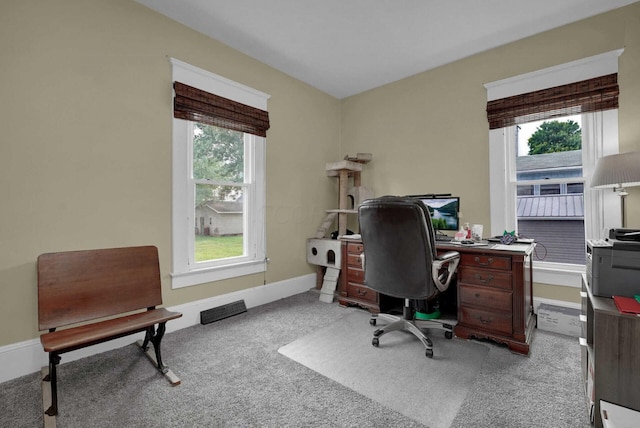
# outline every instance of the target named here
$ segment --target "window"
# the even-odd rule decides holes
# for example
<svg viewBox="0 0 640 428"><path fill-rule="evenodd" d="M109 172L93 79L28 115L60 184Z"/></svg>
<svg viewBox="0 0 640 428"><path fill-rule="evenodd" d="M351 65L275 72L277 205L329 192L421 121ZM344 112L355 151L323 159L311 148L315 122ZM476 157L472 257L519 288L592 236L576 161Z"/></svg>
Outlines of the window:
<svg viewBox="0 0 640 428"><path fill-rule="evenodd" d="M252 135L197 122L189 122L188 127L192 142L191 172L189 176L190 186L189 196L194 195L194 199L188 205L194 207L194 261L201 266L226 264L233 258L246 256L251 250L246 244L251 241L245 238L245 197L253 193L251 174L245 173L245 169L251 170L251 161L245 162L245 153L251 157L253 140Z"/></svg>
<svg viewBox="0 0 640 428"><path fill-rule="evenodd" d="M585 255L584 198L581 190L583 177L582 160L581 116L570 116L516 125L515 140L516 147L515 154L517 200L516 198L516 226L519 236L535 239L538 245L538 254L544 254L544 260L549 262L585 265ZM567 191L570 187L575 191L571 194Z"/></svg>
<svg viewBox="0 0 640 428"><path fill-rule="evenodd" d="M491 233L498 236L505 230L515 230L524 235L535 234L528 228L537 222L538 230L533 237L539 240L552 238L553 246L563 240L570 241L576 259L563 260L564 254L545 254L545 248L539 245L534 256L534 282L580 287L580 273L584 271L584 238L600 238L606 228L615 227L617 202L613 194L589 189L589 181L597 158L617 152L617 59L623 50L619 50L578 61L485 85L488 92L488 104L490 151ZM523 168L521 159L524 127L533 122L537 128L545 121L564 121L568 115L579 124L581 131L581 150L570 153L578 162L564 162L555 170L553 165L537 168ZM557 98L539 111L521 110L510 116L499 110L491 112L490 108L517 98L534 98L532 94L541 95L551 94ZM611 76L616 87L597 87L595 91L600 97L592 106L584 107L581 91L593 82L606 86ZM581 217L579 207L572 206L572 215L558 221L559 211L543 211L562 199L565 208L571 203L583 204ZM558 100L558 88L572 88L574 92ZM546 228L539 227L544 221Z"/></svg>
<svg viewBox="0 0 640 428"><path fill-rule="evenodd" d="M262 272L266 269L265 256L265 134L268 127L268 115L265 122L267 95L179 61L172 59L175 94L173 128L173 240L172 287L177 288ZM248 109L251 115L256 112L260 122L257 128L238 122L238 110ZM225 105L230 105L231 112L227 114Z"/></svg>

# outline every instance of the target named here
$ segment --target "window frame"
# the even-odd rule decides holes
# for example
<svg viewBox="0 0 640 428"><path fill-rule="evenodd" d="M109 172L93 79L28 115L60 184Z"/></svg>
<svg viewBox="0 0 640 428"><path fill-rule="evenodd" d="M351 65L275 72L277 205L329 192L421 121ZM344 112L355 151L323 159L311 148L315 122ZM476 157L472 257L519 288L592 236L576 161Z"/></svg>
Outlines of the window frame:
<svg viewBox="0 0 640 428"><path fill-rule="evenodd" d="M194 186L198 182L191 177L193 155L192 150L193 135L192 122L173 117L172 146L172 289L217 281L266 271L266 242L265 238L266 220L266 138L245 133L245 176L243 185L249 192L245 195L244 234L244 256L205 262L195 262L193 255L194 241ZM266 111L269 95L173 58L171 58L172 70L172 81L179 81L199 89Z"/></svg>
<svg viewBox="0 0 640 428"><path fill-rule="evenodd" d="M585 214L585 239L600 238L608 228L619 227L619 218L620 202L614 193L590 189L590 178L595 167L596 160L600 157L618 152L618 109L608 110L582 114L583 158L583 170ZM517 202L515 153L516 125L489 130L490 180L491 236L502 234L504 230L517 230L516 206ZM624 50L620 49L558 66L491 83L485 85L488 101L553 87L618 72L618 58ZM533 265L535 282L562 286L581 287L581 274L585 272L585 265L580 265L536 261ZM581 181L577 176L570 180L576 182Z"/></svg>

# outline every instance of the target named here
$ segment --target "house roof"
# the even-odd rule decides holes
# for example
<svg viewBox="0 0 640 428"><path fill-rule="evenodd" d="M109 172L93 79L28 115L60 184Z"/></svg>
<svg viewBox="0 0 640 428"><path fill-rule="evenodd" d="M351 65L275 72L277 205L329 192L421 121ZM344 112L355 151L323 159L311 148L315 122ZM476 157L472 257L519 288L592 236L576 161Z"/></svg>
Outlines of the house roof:
<svg viewBox="0 0 640 428"><path fill-rule="evenodd" d="M558 195L549 195L519 196L517 199L517 212L518 218L529 219L554 219L563 220L584 218L584 202L582 194L562 194Z"/></svg>
<svg viewBox="0 0 640 428"><path fill-rule="evenodd" d="M543 154L536 155L520 156L516 158L516 168L518 172L573 167L580 167L582 164L582 154L581 150L575 150L573 151L567 151Z"/></svg>
<svg viewBox="0 0 640 428"><path fill-rule="evenodd" d="M243 202L231 201L216 202L212 201L206 201L199 205L205 207L219 214L235 214L243 212Z"/></svg>

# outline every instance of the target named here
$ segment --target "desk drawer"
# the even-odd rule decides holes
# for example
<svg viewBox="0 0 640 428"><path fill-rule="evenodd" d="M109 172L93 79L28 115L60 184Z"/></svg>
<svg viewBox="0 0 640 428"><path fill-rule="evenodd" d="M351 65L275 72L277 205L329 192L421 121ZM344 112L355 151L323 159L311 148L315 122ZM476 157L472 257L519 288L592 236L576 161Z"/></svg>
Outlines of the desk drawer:
<svg viewBox="0 0 640 428"><path fill-rule="evenodd" d="M476 267L511 271L511 258L504 256L487 255L467 253L461 255L461 260L460 265L463 266Z"/></svg>
<svg viewBox="0 0 640 428"><path fill-rule="evenodd" d="M361 243L356 243L350 242L348 243L347 244L347 253L354 254L361 254L363 251L363 244Z"/></svg>
<svg viewBox="0 0 640 428"><path fill-rule="evenodd" d="M351 267L356 267L354 268L362 269L362 260L361 255L348 253L347 256L347 265Z"/></svg>
<svg viewBox="0 0 640 428"><path fill-rule="evenodd" d="M505 272L487 269L481 269L465 266L461 266L458 273L459 277L459 282L469 284L473 284L481 286L498 288L508 290L512 290L512 276L511 272Z"/></svg>
<svg viewBox="0 0 640 428"><path fill-rule="evenodd" d="M349 268L348 270L347 268L347 281L350 282L360 283L360 284L364 283L364 271L360 269Z"/></svg>
<svg viewBox="0 0 640 428"><path fill-rule="evenodd" d="M512 334L512 318L511 313L504 313L489 311L463 306L459 308L459 323L485 330L490 330L510 335Z"/></svg>
<svg viewBox="0 0 640 428"><path fill-rule="evenodd" d="M368 301L376 303L378 300L378 293L365 286L354 284L349 282L347 285L347 295L350 297Z"/></svg>
<svg viewBox="0 0 640 428"><path fill-rule="evenodd" d="M461 305L465 305L478 306L497 311L511 312L512 308L512 293L504 291L494 290L482 287L476 287L461 284L458 288L459 299Z"/></svg>

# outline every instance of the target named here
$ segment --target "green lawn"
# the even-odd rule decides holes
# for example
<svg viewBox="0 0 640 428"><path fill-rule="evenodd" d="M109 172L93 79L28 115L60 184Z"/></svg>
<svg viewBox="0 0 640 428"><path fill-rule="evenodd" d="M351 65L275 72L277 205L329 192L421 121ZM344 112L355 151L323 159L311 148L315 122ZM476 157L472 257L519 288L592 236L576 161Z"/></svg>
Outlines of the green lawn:
<svg viewBox="0 0 640 428"><path fill-rule="evenodd" d="M195 242L196 262L224 258L230 257L241 256L243 255L243 238L242 234L237 236L222 236L218 237L208 236L196 236Z"/></svg>

